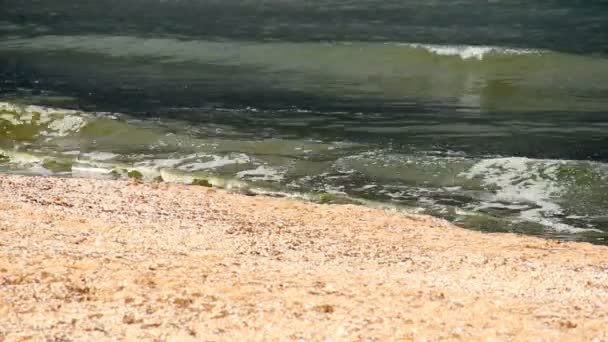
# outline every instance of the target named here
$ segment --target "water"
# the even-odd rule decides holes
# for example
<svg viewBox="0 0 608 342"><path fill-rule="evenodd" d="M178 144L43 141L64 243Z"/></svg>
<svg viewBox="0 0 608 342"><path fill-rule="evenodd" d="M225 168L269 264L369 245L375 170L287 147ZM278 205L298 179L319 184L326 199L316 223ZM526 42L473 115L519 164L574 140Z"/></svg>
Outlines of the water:
<svg viewBox="0 0 608 342"><path fill-rule="evenodd" d="M0 0L0 135L0 172L113 178L130 176L220 186L246 192L298 197L323 202L356 203L434 214L466 227L487 231L509 231L563 239L606 243L608 236L608 24L608 3L601 1L335 1L233 1L128 0L68 1Z"/></svg>

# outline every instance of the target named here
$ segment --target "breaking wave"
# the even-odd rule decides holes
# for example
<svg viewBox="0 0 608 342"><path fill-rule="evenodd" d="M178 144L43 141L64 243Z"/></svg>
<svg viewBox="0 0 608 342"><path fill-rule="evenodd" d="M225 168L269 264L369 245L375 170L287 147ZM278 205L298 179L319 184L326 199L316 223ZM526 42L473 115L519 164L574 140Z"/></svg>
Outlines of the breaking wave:
<svg viewBox="0 0 608 342"><path fill-rule="evenodd" d="M488 231L509 231L572 239L589 239L602 242L608 235L608 166L601 162L513 157L481 157L448 150L398 150L373 147L343 140L325 141L308 139L280 138L261 139L229 134L211 136L208 131L195 130L185 122L177 122L135 119L125 114L80 111L0 102L0 171L31 174L110 178L129 178L220 187L244 192L297 197L321 202L377 204L440 216L463 226Z"/></svg>
<svg viewBox="0 0 608 342"><path fill-rule="evenodd" d="M409 48L424 50L439 56L457 56L464 60L475 59L481 61L488 55L501 56L540 55L549 53L548 51L532 49L519 49L490 46L457 45L439 45L412 43L397 44Z"/></svg>

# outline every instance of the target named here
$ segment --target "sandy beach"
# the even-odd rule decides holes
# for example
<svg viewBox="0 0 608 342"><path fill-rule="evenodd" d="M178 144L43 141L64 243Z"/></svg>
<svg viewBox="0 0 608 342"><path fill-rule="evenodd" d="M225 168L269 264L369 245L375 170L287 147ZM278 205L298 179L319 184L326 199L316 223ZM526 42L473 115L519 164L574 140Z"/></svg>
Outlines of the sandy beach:
<svg viewBox="0 0 608 342"><path fill-rule="evenodd" d="M240 195L205 187L162 184L138 184L122 181L29 177L1 175L0 180L0 341L59 340L288 340L608 340L608 248L581 243L566 243L506 234L486 234L461 229L439 219L350 205L321 205L292 200Z"/></svg>

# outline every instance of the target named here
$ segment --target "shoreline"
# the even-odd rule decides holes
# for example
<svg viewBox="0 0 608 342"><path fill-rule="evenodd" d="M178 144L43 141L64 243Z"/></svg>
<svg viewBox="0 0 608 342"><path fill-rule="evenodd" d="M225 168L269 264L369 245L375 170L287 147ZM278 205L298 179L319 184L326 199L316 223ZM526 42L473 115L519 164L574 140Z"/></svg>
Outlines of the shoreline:
<svg viewBox="0 0 608 342"><path fill-rule="evenodd" d="M602 159L571 159L567 156L512 153L478 153L464 149L437 151L422 146L419 151L408 147L393 149L339 137L318 140L286 135L263 135L255 139L248 135L234 132L224 136L222 132L198 134L198 124L169 115L165 123L139 118L133 113L107 112L70 106L66 109L34 101L37 105L0 100L0 121L6 122L0 130L12 143L0 149L0 163L4 164L3 171L26 174L117 179L126 178L140 178L147 181L161 180L166 182L204 185L263 194L270 192L325 203L353 202L368 205L375 203L439 216L459 225L476 230L515 232L543 237L608 245L608 232L604 228L604 216L608 195L608 169ZM73 140L84 146L92 146L85 151L64 149L66 142ZM134 143L146 148L134 155L130 153ZM55 154L53 146L62 151ZM154 146L164 146L158 152Z"/></svg>
<svg viewBox="0 0 608 342"><path fill-rule="evenodd" d="M212 188L171 184L136 184L128 181L0 175L0 340L58 338L107 340L112 338L185 340L216 339L304 339L308 340L369 338L478 340L485 339L608 339L608 247L501 233L483 233L459 228L441 219L353 205L321 204L260 196L251 197Z"/></svg>

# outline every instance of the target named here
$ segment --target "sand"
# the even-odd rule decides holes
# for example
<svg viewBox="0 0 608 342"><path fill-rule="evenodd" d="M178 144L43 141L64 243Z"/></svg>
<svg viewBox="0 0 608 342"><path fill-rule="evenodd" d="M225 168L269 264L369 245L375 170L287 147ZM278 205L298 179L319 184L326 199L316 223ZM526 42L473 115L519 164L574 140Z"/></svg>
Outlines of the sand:
<svg viewBox="0 0 608 342"><path fill-rule="evenodd" d="M564 243L508 234L486 234L461 229L439 219L350 205L321 205L292 200L239 195L205 187L161 184L138 184L121 181L0 176L0 340L166 340L171 341L214 340L608 340L608 248L582 243Z"/></svg>

